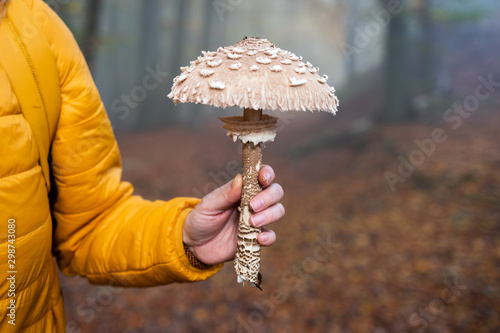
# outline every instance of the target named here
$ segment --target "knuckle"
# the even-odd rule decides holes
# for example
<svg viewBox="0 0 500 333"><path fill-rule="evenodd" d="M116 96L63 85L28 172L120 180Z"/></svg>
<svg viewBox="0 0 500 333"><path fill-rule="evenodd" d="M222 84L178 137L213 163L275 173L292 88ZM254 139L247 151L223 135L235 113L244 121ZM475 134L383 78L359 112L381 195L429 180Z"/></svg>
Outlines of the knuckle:
<svg viewBox="0 0 500 333"><path fill-rule="evenodd" d="M209 207L209 203L211 198L209 195L204 196L202 199L195 208L194 210L202 211L208 208Z"/></svg>
<svg viewBox="0 0 500 333"><path fill-rule="evenodd" d="M271 243L271 244L275 242L277 237L276 236L275 232L273 230L269 230L269 235L270 235L269 239L270 239L269 243Z"/></svg>
<svg viewBox="0 0 500 333"><path fill-rule="evenodd" d="M269 219L270 223L273 223L281 219L284 215L284 207L280 204L275 204L269 211Z"/></svg>
<svg viewBox="0 0 500 333"><path fill-rule="evenodd" d="M275 183L271 186L273 186L274 190L277 194L277 196L281 199L284 195L284 191L281 185L276 183Z"/></svg>
<svg viewBox="0 0 500 333"><path fill-rule="evenodd" d="M221 191L220 196L221 200L223 200L225 202L229 202L229 195L228 191L224 190L225 191Z"/></svg>
<svg viewBox="0 0 500 333"><path fill-rule="evenodd" d="M283 217L284 216L286 211L284 207L280 202L278 205L278 206L280 213L280 217Z"/></svg>

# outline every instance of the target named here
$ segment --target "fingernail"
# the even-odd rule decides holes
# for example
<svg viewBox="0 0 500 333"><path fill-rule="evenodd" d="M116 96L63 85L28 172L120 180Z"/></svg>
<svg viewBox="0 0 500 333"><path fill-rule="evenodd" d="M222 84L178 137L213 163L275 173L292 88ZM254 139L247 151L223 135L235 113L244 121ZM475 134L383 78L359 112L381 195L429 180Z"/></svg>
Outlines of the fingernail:
<svg viewBox="0 0 500 333"><path fill-rule="evenodd" d="M271 174L268 172L266 172L262 177L262 181L263 185L265 183L267 184L271 179Z"/></svg>
<svg viewBox="0 0 500 333"><path fill-rule="evenodd" d="M263 224L264 220L264 216L259 214L258 214L251 216L251 221L254 227L259 227Z"/></svg>
<svg viewBox="0 0 500 333"><path fill-rule="evenodd" d="M240 177L239 173L233 180L231 186L231 190L237 189L236 188L236 187L238 183L238 178Z"/></svg>
<svg viewBox="0 0 500 333"><path fill-rule="evenodd" d="M263 243L267 243L269 240L269 236L267 234L263 233L261 237L261 239Z"/></svg>
<svg viewBox="0 0 500 333"><path fill-rule="evenodd" d="M264 181L267 182L269 182L270 181L272 176L271 175L270 173L265 173L265 177Z"/></svg>
<svg viewBox="0 0 500 333"><path fill-rule="evenodd" d="M250 203L251 207L254 212L256 212L263 208L264 207L264 203L263 199L257 198L258 199L253 199Z"/></svg>

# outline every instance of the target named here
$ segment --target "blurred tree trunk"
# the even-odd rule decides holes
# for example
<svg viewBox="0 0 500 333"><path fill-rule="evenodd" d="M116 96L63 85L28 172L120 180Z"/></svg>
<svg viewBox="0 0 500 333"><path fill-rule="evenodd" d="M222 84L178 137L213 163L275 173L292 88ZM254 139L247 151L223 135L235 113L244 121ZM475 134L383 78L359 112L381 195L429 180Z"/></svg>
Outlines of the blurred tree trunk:
<svg viewBox="0 0 500 333"><path fill-rule="evenodd" d="M186 40L186 36L187 6L188 0L177 0L174 7L176 12L175 28L173 36L174 42L171 46L173 50L169 51L170 56L167 64L169 75L166 81L168 83L165 87L164 93L169 93L173 79L180 74L180 67L189 64L188 61L193 59L182 59L184 53ZM180 118L180 110L163 110L166 124L170 126L178 123ZM186 107L184 104L178 108Z"/></svg>
<svg viewBox="0 0 500 333"><path fill-rule="evenodd" d="M350 1L342 10L346 13L345 18L345 23L344 23L347 27L347 33L345 39L348 45L355 45L355 41L356 31L355 29L358 24L359 18L359 7L357 1ZM350 82L356 75L356 69L357 61L355 53L348 56L350 57L345 58L346 62L347 72L347 80Z"/></svg>
<svg viewBox="0 0 500 333"><path fill-rule="evenodd" d="M209 51L211 44L211 40L213 20L214 7L213 6L213 0L204 0L203 19L203 30L200 35L201 39L201 50Z"/></svg>
<svg viewBox="0 0 500 333"><path fill-rule="evenodd" d="M178 0L173 4L176 12L175 27L173 34L173 43L169 43L168 60L167 62L163 62L168 70L168 76L162 83L159 89L161 90L162 96L166 99L165 95L169 93L172 86L172 82L173 78L179 75L181 66L189 64L188 60L193 60L191 59L183 59L186 40L187 2L187 0ZM172 126L178 124L180 118L179 111L165 108L160 108L160 117L157 125L163 125ZM186 106L182 105L181 108Z"/></svg>
<svg viewBox="0 0 500 333"><path fill-rule="evenodd" d="M420 0L420 7L418 13L418 18L421 34L421 39L419 47L419 58L417 67L419 80L419 87L420 93L427 95L431 95L435 93L436 89L436 74L437 70L436 47L435 23L431 16L431 0Z"/></svg>
<svg viewBox="0 0 500 333"><path fill-rule="evenodd" d="M201 6L201 10L202 22L201 31L199 34L199 50L210 51L215 51L218 47L212 46L213 26L214 16L215 12L213 0L204 0ZM201 113L199 105L192 103L187 103L184 107L183 112L177 114L177 118L184 124L188 124L188 127L195 129L200 129L205 123L205 113ZM180 65L187 65L189 59L184 59ZM173 76L178 75L174 71ZM176 71L179 71L178 67Z"/></svg>
<svg viewBox="0 0 500 333"><path fill-rule="evenodd" d="M85 17L85 24L84 35L82 43L82 51L86 59L88 66L92 69L95 57L98 47L98 26L102 5L101 0L89 0L86 10Z"/></svg>
<svg viewBox="0 0 500 333"><path fill-rule="evenodd" d="M383 108L378 116L379 120L384 121L400 121L414 118L416 114L412 104L412 71L410 65L410 49L412 45L409 30L407 19L407 13L404 9L396 14L392 14L388 27L386 43L385 47L386 51L385 61L384 96ZM380 0L386 9L392 0ZM406 7L407 3L402 0L402 5Z"/></svg>
<svg viewBox="0 0 500 333"><path fill-rule="evenodd" d="M160 26L159 22L161 10L160 0L142 0L142 9L141 26L139 44L139 76L136 81L142 83L144 76L148 74L147 67L154 71L159 63L160 49L160 40L159 36ZM136 102L138 104L137 109L135 127L138 130L146 130L161 124L158 120L160 110L156 105L155 100L155 91L161 88L160 81L154 90L145 90L146 87L142 87L147 94L144 99Z"/></svg>
<svg viewBox="0 0 500 333"><path fill-rule="evenodd" d="M187 12L186 0L177 0L177 16L176 25L177 29L175 33L174 42L174 51L171 63L170 64L171 72L173 77L179 75L180 68L183 64L182 57L184 49L185 41L185 24L186 20Z"/></svg>
<svg viewBox="0 0 500 333"><path fill-rule="evenodd" d="M72 17L68 9L68 3L63 3L65 4L59 4L56 6L50 6L64 22L72 32L73 30L73 23L71 19Z"/></svg>

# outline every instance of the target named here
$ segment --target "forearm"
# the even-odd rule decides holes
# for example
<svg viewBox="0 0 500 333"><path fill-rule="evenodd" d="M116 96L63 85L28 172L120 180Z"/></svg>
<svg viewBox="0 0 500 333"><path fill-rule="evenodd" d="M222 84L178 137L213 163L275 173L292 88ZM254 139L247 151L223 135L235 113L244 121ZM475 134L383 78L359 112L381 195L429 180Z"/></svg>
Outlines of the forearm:
<svg viewBox="0 0 500 333"><path fill-rule="evenodd" d="M93 283L105 284L110 283L122 285L143 287L176 282L196 281L205 279L216 273L221 266L214 266L208 269L197 269L190 264L184 250L182 239L182 229L185 218L191 209L197 204L198 200L185 198L177 198L167 202L150 202L137 197L130 197L102 218L96 219L96 227L85 237L79 241L71 240L60 245L58 249L63 255L60 260L63 272L70 274L79 274L86 277ZM70 250L76 247L75 251Z"/></svg>

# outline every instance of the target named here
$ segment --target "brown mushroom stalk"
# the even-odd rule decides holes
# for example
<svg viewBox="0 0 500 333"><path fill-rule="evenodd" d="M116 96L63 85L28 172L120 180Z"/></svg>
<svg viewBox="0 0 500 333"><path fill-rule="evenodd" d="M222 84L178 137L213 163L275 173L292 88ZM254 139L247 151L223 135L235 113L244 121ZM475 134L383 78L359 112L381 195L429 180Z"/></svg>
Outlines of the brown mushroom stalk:
<svg viewBox="0 0 500 333"><path fill-rule="evenodd" d="M237 281L242 283L246 282L261 289L260 284L262 279L260 273L260 245L257 240L258 235L262 229L251 226L250 218L253 213L250 206L250 202L262 189L258 176L262 163L262 143L274 140L276 124L277 118L266 115L262 116L262 110L256 110L245 108L243 117L235 117L219 118L227 124L222 127L227 129L227 135L242 141L242 148L243 164L242 169L243 183L241 203L239 208L240 216L238 230L238 240L234 263L235 270L237 274Z"/></svg>
<svg viewBox="0 0 500 333"><path fill-rule="evenodd" d="M238 235L237 248L234 261L235 270L237 274L238 282L248 282L260 288L261 279L260 270L260 245L257 240L257 238L260 232L260 228L253 227L250 223L250 218L253 213L250 206L250 202L257 194L261 192L262 188L258 180L258 175L260 170L262 155L262 149L260 143L256 145L253 143L249 142L242 144L243 164L242 170L243 176L243 181L242 196L240 206L240 216L238 228Z"/></svg>
<svg viewBox="0 0 500 333"><path fill-rule="evenodd" d="M234 141L238 140L242 141L243 165L243 184L238 233L238 241L234 264L238 282L247 283L260 289L261 280L260 269L260 246L256 238L261 230L250 225L250 218L253 213L249 204L252 198L262 190L258 177L261 164L263 143L273 141L276 135L276 126L277 118L262 114L263 109L286 111L293 110L325 111L335 114L338 104L338 100L334 93L335 89L326 84L328 77L318 75L318 69L291 52L281 49L266 39L246 38L232 46L220 48L215 52L205 52L187 67L181 67L182 74L176 77L169 97L176 103L191 102L219 107L237 106L245 109L243 116L220 118L225 124L223 127Z"/></svg>
<svg viewBox="0 0 500 333"><path fill-rule="evenodd" d="M260 284L262 279L260 273L260 246L257 240L260 228L253 227L250 223L251 211L250 202L262 189L258 179L258 175L260 170L262 157L262 150L261 143L246 142L242 144L243 168L242 166L243 181L242 196L240 206L240 216L238 230L238 235L237 250L235 255L234 264L235 269L238 278L238 282L249 282L261 289ZM243 121L250 122L260 122L262 119L262 110L256 110L244 109Z"/></svg>

